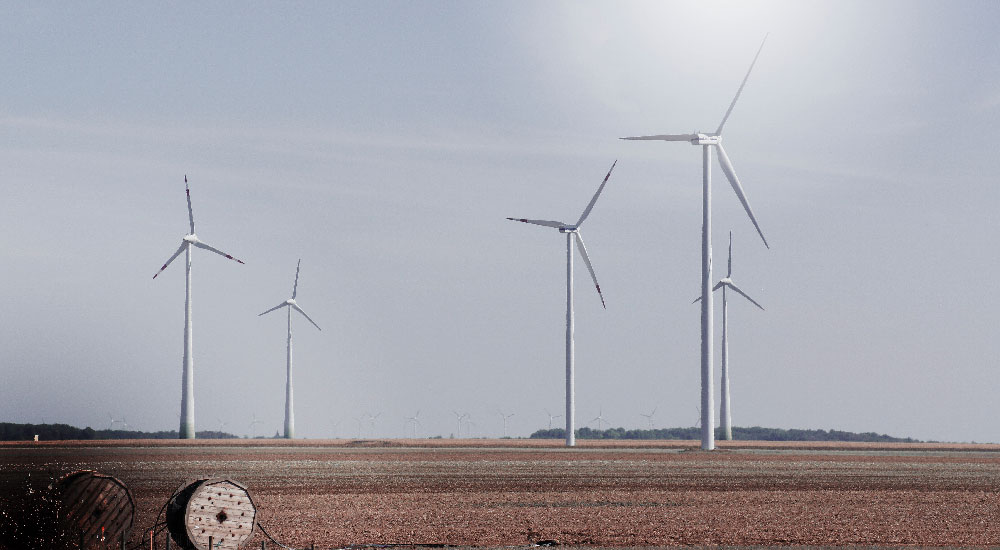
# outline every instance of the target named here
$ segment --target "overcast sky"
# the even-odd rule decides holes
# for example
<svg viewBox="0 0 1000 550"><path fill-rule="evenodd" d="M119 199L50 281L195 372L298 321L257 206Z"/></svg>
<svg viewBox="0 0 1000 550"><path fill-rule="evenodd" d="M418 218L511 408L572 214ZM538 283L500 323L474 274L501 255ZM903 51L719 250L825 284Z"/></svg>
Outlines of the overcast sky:
<svg viewBox="0 0 1000 550"><path fill-rule="evenodd" d="M764 248L717 165L713 166L716 279L724 274L727 232L734 233L734 281L768 309L763 312L738 299L729 305L733 424L866 431L947 441L1000 441L1000 328L995 318L1000 292L990 278L997 270L1000 142L1000 3L992 2L332 2L249 5L243 2L72 4L4 2L0 8L0 177L4 198L0 203L0 420L107 427L109 413L142 430L177 429L180 400L184 287L182 260L151 280L187 231L183 177L188 174L199 238L246 261L243 266L197 249L192 262L196 427L249 434L252 415L263 421L256 433L274 433L282 423L285 368L285 315L256 316L290 296L296 261L302 259L298 301L324 331L294 317L297 432L301 437L358 436L360 415L379 413L374 436L401 437L406 417L420 410L418 436L456 433L454 411L471 413L474 435L501 435L500 410L511 414L509 434L526 436L564 409L565 240L554 230L509 222L507 216L576 220L614 160L618 165L586 225L587 245L607 301L606 311L577 261L577 402L580 427L601 413L612 426L639 427L654 407L657 427L694 426L699 402L699 306L701 198L701 150L684 143L620 142L618 136L715 130L765 33L770 37L726 129L725 145L772 249Z"/></svg>

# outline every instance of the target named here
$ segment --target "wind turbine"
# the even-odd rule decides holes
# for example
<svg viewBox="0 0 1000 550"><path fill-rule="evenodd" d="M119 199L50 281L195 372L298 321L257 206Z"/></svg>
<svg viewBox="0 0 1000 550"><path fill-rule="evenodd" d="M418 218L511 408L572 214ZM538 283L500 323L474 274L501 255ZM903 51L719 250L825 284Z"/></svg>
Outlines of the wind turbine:
<svg viewBox="0 0 1000 550"><path fill-rule="evenodd" d="M654 407L654 409L648 414L640 413L640 416L647 418L649 424L649 428L653 430L653 423L652 419L658 407Z"/></svg>
<svg viewBox="0 0 1000 550"><path fill-rule="evenodd" d="M507 423L508 419L509 419L515 415L515 412L508 415L504 414L503 412L498 410L498 414L501 416L503 423L503 437L507 437L508 433L507 432Z"/></svg>
<svg viewBox="0 0 1000 550"><path fill-rule="evenodd" d="M292 344L291 313L293 309L301 314L320 331L321 329L298 305L296 301L297 289L301 259L299 259L297 265L295 279L291 298L272 308L260 314L261 316L282 308L287 308L287 352L285 406L284 431L284 437L290 439L294 437L294 420L292 366Z"/></svg>
<svg viewBox="0 0 1000 550"><path fill-rule="evenodd" d="M453 413L456 417L457 428L457 432L456 437L461 439L461 426L463 421L470 417L469 413L459 413L453 410Z"/></svg>
<svg viewBox="0 0 1000 550"><path fill-rule="evenodd" d="M564 415L553 415L549 412L547 408L545 409L544 409L549 419L548 428L548 429L552 429L552 422L555 418L559 418L563 416Z"/></svg>
<svg viewBox="0 0 1000 550"><path fill-rule="evenodd" d="M184 345L182 385L181 413L179 431L179 439L195 439L194 416L194 390L192 324L192 290L191 286L192 246L210 251L242 264L245 262L201 241L195 234L195 225L188 181L185 174L185 181L189 219L190 232L182 238L182 244L153 277L154 279L184 251L186 255L186 279Z"/></svg>
<svg viewBox="0 0 1000 550"><path fill-rule="evenodd" d="M732 232L729 233L729 241L727 275L716 284L712 290L722 289L723 295L722 353L721 364L721 424L723 440L732 440L731 410L730 403L730 387L728 361L728 322L727 289L732 290L745 298L763 311L763 307L736 286L732 280ZM701 300L701 296L694 301Z"/></svg>
<svg viewBox="0 0 1000 550"><path fill-rule="evenodd" d="M713 333L711 281L712 277L711 246L711 177L710 173L712 146L717 150L720 166L765 245L769 248L740 183L734 171L732 164L721 143L723 129L744 87L764 45L763 40L735 96L716 131L708 134L704 133L656 135L620 138L627 140L679 141L702 146L703 198L701 309L701 433L702 437L701 448L706 451L715 449L714 424L713 353Z"/></svg>
<svg viewBox="0 0 1000 550"><path fill-rule="evenodd" d="M109 414L108 412L109 420L109 426L108 431L112 431L115 423L121 423L124 421L122 420L118 420L114 419L110 412Z"/></svg>
<svg viewBox="0 0 1000 550"><path fill-rule="evenodd" d="M566 234L567 282L566 340L566 446L575 446L575 366L574 357L575 349L574 338L573 261L573 243L575 239L579 251L590 273L602 303L602 307L606 307L603 296L579 229L588 217L606 184L616 164L616 160L577 222L573 224L557 221L514 218L506 218L510 220L555 228L561 233Z"/></svg>
<svg viewBox="0 0 1000 550"><path fill-rule="evenodd" d="M422 427L422 425L418 419L420 412L419 409L414 416L410 417L406 417L406 424L412 426L413 434L413 438L416 439L416 429L418 425Z"/></svg>
<svg viewBox="0 0 1000 550"><path fill-rule="evenodd" d="M377 418L381 416L382 412L380 412L373 415L367 412L367 417L369 421L370 425L370 433L372 438L376 437L375 436L375 425Z"/></svg>
<svg viewBox="0 0 1000 550"><path fill-rule="evenodd" d="M251 438L254 439L256 438L255 429L256 425L262 423L262 421L258 420L255 413L253 413L252 418L252 420L250 424L251 432Z"/></svg>
<svg viewBox="0 0 1000 550"><path fill-rule="evenodd" d="M590 421L592 422L596 421L598 424L598 430L603 430L602 426L605 421L603 418L603 410L599 408L599 415Z"/></svg>

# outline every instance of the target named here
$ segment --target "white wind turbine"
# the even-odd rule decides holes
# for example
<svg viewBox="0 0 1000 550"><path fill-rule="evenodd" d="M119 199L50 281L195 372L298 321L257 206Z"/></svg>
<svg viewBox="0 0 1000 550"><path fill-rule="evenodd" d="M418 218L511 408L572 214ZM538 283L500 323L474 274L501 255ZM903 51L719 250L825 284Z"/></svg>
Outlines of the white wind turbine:
<svg viewBox="0 0 1000 550"><path fill-rule="evenodd" d="M512 413L508 415L504 414L503 412L498 410L498 414L501 416L503 424L503 437L507 437L508 434L507 429L507 421L516 414Z"/></svg>
<svg viewBox="0 0 1000 550"><path fill-rule="evenodd" d="M566 253L567 263L567 297L566 332L566 446L575 446L575 375L574 314L573 253L572 249L574 240L593 280L602 303L602 307L606 308L603 296L579 229L588 217L605 186L617 162L615 161L595 194L577 222L573 224L557 221L514 218L506 218L510 220L554 228L567 235Z"/></svg>
<svg viewBox="0 0 1000 550"><path fill-rule="evenodd" d="M414 416L410 417L406 417L406 422L407 426L412 426L413 438L416 439L416 432L417 426L423 426L418 419L420 413L419 409Z"/></svg>
<svg viewBox="0 0 1000 550"><path fill-rule="evenodd" d="M108 431L112 431L115 424L116 423L124 423L124 420L122 420L114 419L110 412L109 414L108 412L109 422L109 426Z"/></svg>
<svg viewBox="0 0 1000 550"><path fill-rule="evenodd" d="M289 439L294 438L294 420L292 362L292 344L291 313L293 309L301 314L320 331L321 329L301 308L296 302L297 288L301 259L298 259L292 297L278 305L260 314L261 316L282 308L287 308L287 352L285 406L284 431L284 437Z"/></svg>
<svg viewBox="0 0 1000 550"><path fill-rule="evenodd" d="M595 422L595 420L598 424L598 430L603 430L602 426L605 421L603 417L603 411L601 408L599 411L599 415L593 419L592 418L591 422Z"/></svg>
<svg viewBox="0 0 1000 550"><path fill-rule="evenodd" d="M262 423L262 421L258 420L254 412L252 415L252 420L249 425L251 429L251 439L256 439L256 426Z"/></svg>
<svg viewBox="0 0 1000 550"><path fill-rule="evenodd" d="M453 413L456 418L457 430L456 437L461 439L461 427L463 420L469 417L469 413L459 413L453 409Z"/></svg>
<svg viewBox="0 0 1000 550"><path fill-rule="evenodd" d="M245 262L203 242L196 236L191 199L186 174L185 181L189 219L190 232L182 238L182 243L175 253L171 256L153 277L154 279L183 252L186 252L186 282L184 344L182 386L182 393L179 438L184 439L195 439L194 416L194 390L192 324L192 290L191 286L192 246L210 251L242 264Z"/></svg>
<svg viewBox="0 0 1000 550"><path fill-rule="evenodd" d="M762 306L737 287L732 280L732 231L729 235L729 247L727 275L716 284L712 290L722 289L723 295L722 355L721 360L721 419L722 437L726 440L732 440L731 408L730 401L730 387L728 357L728 322L727 289L730 289L742 296L762 310L765 310ZM701 300L701 296L694 301Z"/></svg>
<svg viewBox="0 0 1000 550"><path fill-rule="evenodd" d="M547 408L545 409L544 409L549 419L548 425L548 429L552 429L552 422L555 418L559 418L563 416L564 415L553 415L549 412Z"/></svg>
<svg viewBox="0 0 1000 550"><path fill-rule="evenodd" d="M370 434L373 439L375 436L375 426L377 418L381 416L381 412L372 415L371 413L367 413L366 415L370 425Z"/></svg>
<svg viewBox="0 0 1000 550"><path fill-rule="evenodd" d="M641 413L639 414L644 417L648 420L649 428L653 430L653 420L652 420L658 407L654 407L654 408L649 414Z"/></svg>
<svg viewBox="0 0 1000 550"><path fill-rule="evenodd" d="M722 131L744 87L764 44L763 41L753 61L734 98L715 132L709 134L701 133L641 136L621 138L627 140L680 141L702 146L703 160L703 200L701 308L701 433L702 437L701 448L706 451L715 449L714 424L713 353L713 332L711 283L712 277L711 248L711 181L710 172L712 146L717 150L720 166L765 245L768 246L734 170L731 162L722 145Z"/></svg>

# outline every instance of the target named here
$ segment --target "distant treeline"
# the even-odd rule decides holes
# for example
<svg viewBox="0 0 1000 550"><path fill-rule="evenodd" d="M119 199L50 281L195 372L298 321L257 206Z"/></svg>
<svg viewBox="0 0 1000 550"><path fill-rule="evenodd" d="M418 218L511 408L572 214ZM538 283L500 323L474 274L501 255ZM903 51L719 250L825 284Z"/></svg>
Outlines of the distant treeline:
<svg viewBox="0 0 1000 550"><path fill-rule="evenodd" d="M901 438L870 432L858 433L835 430L786 429L757 427L732 427L733 440L778 441L833 441L856 442L920 442L911 438ZM634 440L677 439L688 440L701 438L700 429L695 427L685 428L641 429L610 428L605 430L597 430L585 427L576 430L576 437L580 439L615 439ZM560 428L537 430L529 438L540 439L565 439L565 430ZM716 438L720 439L722 434L721 429L716 428Z"/></svg>
<svg viewBox="0 0 1000 550"><path fill-rule="evenodd" d="M37 434L40 441L63 440L94 440L117 439L178 439L178 431L168 431L146 432L130 430L95 430L89 427L79 428L64 424L32 424L0 423L0 441L31 441ZM202 439L225 439L238 438L235 435L217 431L198 431L195 436Z"/></svg>

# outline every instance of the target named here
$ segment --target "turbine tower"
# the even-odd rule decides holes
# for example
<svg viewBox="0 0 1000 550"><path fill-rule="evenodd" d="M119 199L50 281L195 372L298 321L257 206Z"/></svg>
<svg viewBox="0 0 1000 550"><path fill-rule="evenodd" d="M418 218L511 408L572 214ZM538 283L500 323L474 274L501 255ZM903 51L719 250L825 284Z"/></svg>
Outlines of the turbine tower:
<svg viewBox="0 0 1000 550"><path fill-rule="evenodd" d="M711 290L715 291L721 288L723 293L722 355L721 360L721 419L722 437L726 440L732 440L732 432L730 398L730 389L728 355L728 322L727 289L732 290L745 298L763 311L763 307L736 286L732 280L732 231L729 235L728 265L727 275L716 284ZM701 300L700 296L695 302Z"/></svg>
<svg viewBox="0 0 1000 550"><path fill-rule="evenodd" d="M567 281L566 340L566 446L575 446L575 385L574 334L573 265L573 244L574 240L593 280L602 303L602 307L606 307L597 278L588 255L579 229L590 213L603 190L617 162L615 161L595 194L575 225L557 221L514 218L506 218L509 220L555 228L566 235Z"/></svg>
<svg viewBox="0 0 1000 550"><path fill-rule="evenodd" d="M195 439L194 414L194 390L192 324L192 297L191 286L192 246L210 251L242 264L245 262L230 255L199 240L195 233L195 225L188 181L185 174L185 181L189 219L190 232L182 238L182 243L175 253L171 256L153 277L154 279L183 252L186 252L186 281L185 304L184 348L183 357L182 391L179 438L184 439Z"/></svg>
<svg viewBox="0 0 1000 550"><path fill-rule="evenodd" d="M260 314L261 316L282 308L287 308L287 352L285 406L284 429L284 438L294 438L293 382L292 373L292 344L291 311L294 310L300 313L319 330L321 329L301 308L296 302L297 288L301 258L298 261L292 295L290 299Z"/></svg>
<svg viewBox="0 0 1000 550"><path fill-rule="evenodd" d="M712 151L713 147L717 150L720 166L765 245L769 248L727 154L722 146L722 131L744 87L764 45L763 40L735 96L716 131L710 134L702 133L641 136L620 138L630 140L679 141L702 147L703 197L701 308L701 448L706 451L715 449L714 422L713 353L713 332L711 282L712 278L711 249L711 178L710 171Z"/></svg>

